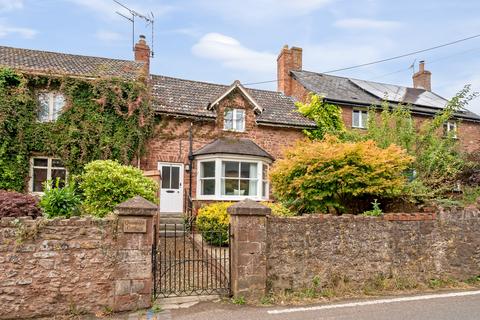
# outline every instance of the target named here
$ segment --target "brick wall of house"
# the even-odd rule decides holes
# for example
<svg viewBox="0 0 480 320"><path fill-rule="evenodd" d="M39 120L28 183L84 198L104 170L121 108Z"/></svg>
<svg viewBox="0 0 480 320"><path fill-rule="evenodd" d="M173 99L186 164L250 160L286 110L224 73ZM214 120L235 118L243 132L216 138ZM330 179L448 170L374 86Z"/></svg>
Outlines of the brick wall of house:
<svg viewBox="0 0 480 320"><path fill-rule="evenodd" d="M229 137L246 138L252 140L262 148L268 152L275 158L281 158L283 153L284 148L291 146L298 140L304 137L301 129L293 128L258 125L255 120L255 116L253 106L238 92L233 91L232 94L220 102L216 109L218 116L216 120L206 121L193 120L170 117L165 117L157 129L155 136L148 142L146 155L142 159L141 164L142 170L152 170L157 169L158 162L171 162L188 164L189 142L189 132L190 124L193 123L193 151L197 150L209 143L220 137ZM245 132L233 132L223 130L223 120L224 110L228 107L237 108L246 110L245 115ZM192 185L194 198L196 193L196 164L194 161ZM184 171L184 187L187 191L189 187L189 173Z"/></svg>

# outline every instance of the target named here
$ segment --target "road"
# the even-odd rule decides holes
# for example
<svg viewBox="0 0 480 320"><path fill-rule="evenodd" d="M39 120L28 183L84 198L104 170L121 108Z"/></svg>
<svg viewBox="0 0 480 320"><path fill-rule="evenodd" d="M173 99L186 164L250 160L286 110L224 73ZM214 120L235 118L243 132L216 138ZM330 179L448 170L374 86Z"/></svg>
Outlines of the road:
<svg viewBox="0 0 480 320"><path fill-rule="evenodd" d="M173 310L164 315L166 320L222 320L226 319L259 320L339 320L443 320L480 320L480 291L467 291L463 292L442 293L423 295L361 300L314 305L305 307L263 307L237 306L225 303L202 303L188 309Z"/></svg>

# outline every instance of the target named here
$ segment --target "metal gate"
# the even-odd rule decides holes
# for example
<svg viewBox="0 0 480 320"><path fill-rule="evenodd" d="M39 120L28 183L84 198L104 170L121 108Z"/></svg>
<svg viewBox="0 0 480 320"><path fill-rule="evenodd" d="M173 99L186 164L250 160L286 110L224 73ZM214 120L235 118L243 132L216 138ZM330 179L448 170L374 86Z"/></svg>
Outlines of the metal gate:
<svg viewBox="0 0 480 320"><path fill-rule="evenodd" d="M220 231L213 230L205 232L199 232L182 224L169 225L162 225L152 249L153 292L154 298L163 297L201 295L208 295L215 294L230 295L230 250L229 246L230 230Z"/></svg>

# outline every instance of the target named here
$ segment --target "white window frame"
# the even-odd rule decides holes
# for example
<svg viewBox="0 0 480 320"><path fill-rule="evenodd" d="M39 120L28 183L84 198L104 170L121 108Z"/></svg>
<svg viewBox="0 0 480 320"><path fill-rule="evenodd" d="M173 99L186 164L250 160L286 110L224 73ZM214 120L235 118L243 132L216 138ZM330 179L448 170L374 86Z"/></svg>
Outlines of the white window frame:
<svg viewBox="0 0 480 320"><path fill-rule="evenodd" d="M368 110L362 109L353 109L352 112L352 128L365 129L367 129L368 119ZM359 124L357 125L355 125L354 120L354 116L355 112L358 112L359 114ZM362 126L364 116L366 118L366 122L365 120L366 125L364 126Z"/></svg>
<svg viewBox="0 0 480 320"><path fill-rule="evenodd" d="M228 131L241 132L245 132L245 121L246 113L244 109L234 108L230 108L226 107L224 111L224 117L223 130ZM228 110L230 110L233 112L232 123L232 128L226 128L226 124L225 115ZM238 129L237 126L238 113L242 113L243 115L243 126L242 124L243 129L241 130Z"/></svg>
<svg viewBox="0 0 480 320"><path fill-rule="evenodd" d="M47 120L40 120L37 115L37 120L40 122L52 122L57 120L60 112L62 111L65 106L65 96L61 93L57 91L41 91L40 93L39 91L37 98L39 106L39 108L41 103L40 100L40 95L47 95L48 97L48 106L49 104L48 115ZM58 113L54 113L55 100L56 96L62 96L64 101L64 103Z"/></svg>
<svg viewBox="0 0 480 320"><path fill-rule="evenodd" d="M266 183L267 188L266 197L262 197L263 184L262 175L262 166L264 165L271 166L271 160L259 157L227 155L211 155L207 156L201 156L197 157L197 184L195 200L237 201L240 201L248 198L257 201L269 200L269 182L267 177ZM222 161L229 161L251 163L257 163L257 175L256 179L257 185L257 194L253 196L247 195L222 195L221 192L222 166ZM201 163L206 162L211 162L215 161L215 190L214 195L202 195L200 172Z"/></svg>
<svg viewBox="0 0 480 320"><path fill-rule="evenodd" d="M68 170L64 167L54 167L52 166L53 160L60 160L61 162L61 159L53 157L39 156L32 156L30 159L30 177L29 181L28 190L30 193L42 195L44 194L44 192L38 191L33 191L34 177L33 172L34 174L34 168L45 169L47 169L47 181L52 179L52 170L65 170L65 180L66 178L65 184L68 179ZM34 166L34 159L46 159L47 161L47 167L39 166Z"/></svg>
<svg viewBox="0 0 480 320"><path fill-rule="evenodd" d="M458 126L456 121L447 121L445 124L445 136L448 136L453 130L453 133L452 138L456 139L457 138L458 130Z"/></svg>

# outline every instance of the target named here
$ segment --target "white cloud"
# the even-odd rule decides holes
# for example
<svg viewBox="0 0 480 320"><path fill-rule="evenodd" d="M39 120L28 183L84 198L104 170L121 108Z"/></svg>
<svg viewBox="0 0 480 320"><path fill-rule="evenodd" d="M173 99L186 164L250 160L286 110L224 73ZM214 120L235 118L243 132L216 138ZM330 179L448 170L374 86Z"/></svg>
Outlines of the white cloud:
<svg viewBox="0 0 480 320"><path fill-rule="evenodd" d="M0 12L13 11L13 10L22 9L23 7L23 0L0 0Z"/></svg>
<svg viewBox="0 0 480 320"><path fill-rule="evenodd" d="M229 20L238 20L248 22L249 24L256 23L263 23L266 21L277 20L287 16L290 17L296 17L312 13L317 10L324 7L335 0L250 0L236 1L214 0L201 0L194 3L199 5L209 12L214 12L218 14L222 17Z"/></svg>
<svg viewBox="0 0 480 320"><path fill-rule="evenodd" d="M95 36L97 39L109 42L113 42L115 41L122 40L123 38L122 34L106 30L98 30L95 35Z"/></svg>
<svg viewBox="0 0 480 320"><path fill-rule="evenodd" d="M38 32L37 31L33 29L20 27L12 26L7 25L3 23L0 23L0 38L4 38L8 36L15 35L17 35L21 37L26 39L30 39L34 37Z"/></svg>
<svg viewBox="0 0 480 320"><path fill-rule="evenodd" d="M275 74L276 66L276 55L266 52L255 51L244 46L236 39L219 33L208 33L201 38L192 48L192 52L197 56L218 61L225 67L232 69L247 71L259 74Z"/></svg>
<svg viewBox="0 0 480 320"><path fill-rule="evenodd" d="M335 21L334 26L339 28L350 29L392 29L397 28L401 25L399 22L386 20L364 19L360 18L351 18L349 19L342 19Z"/></svg>

